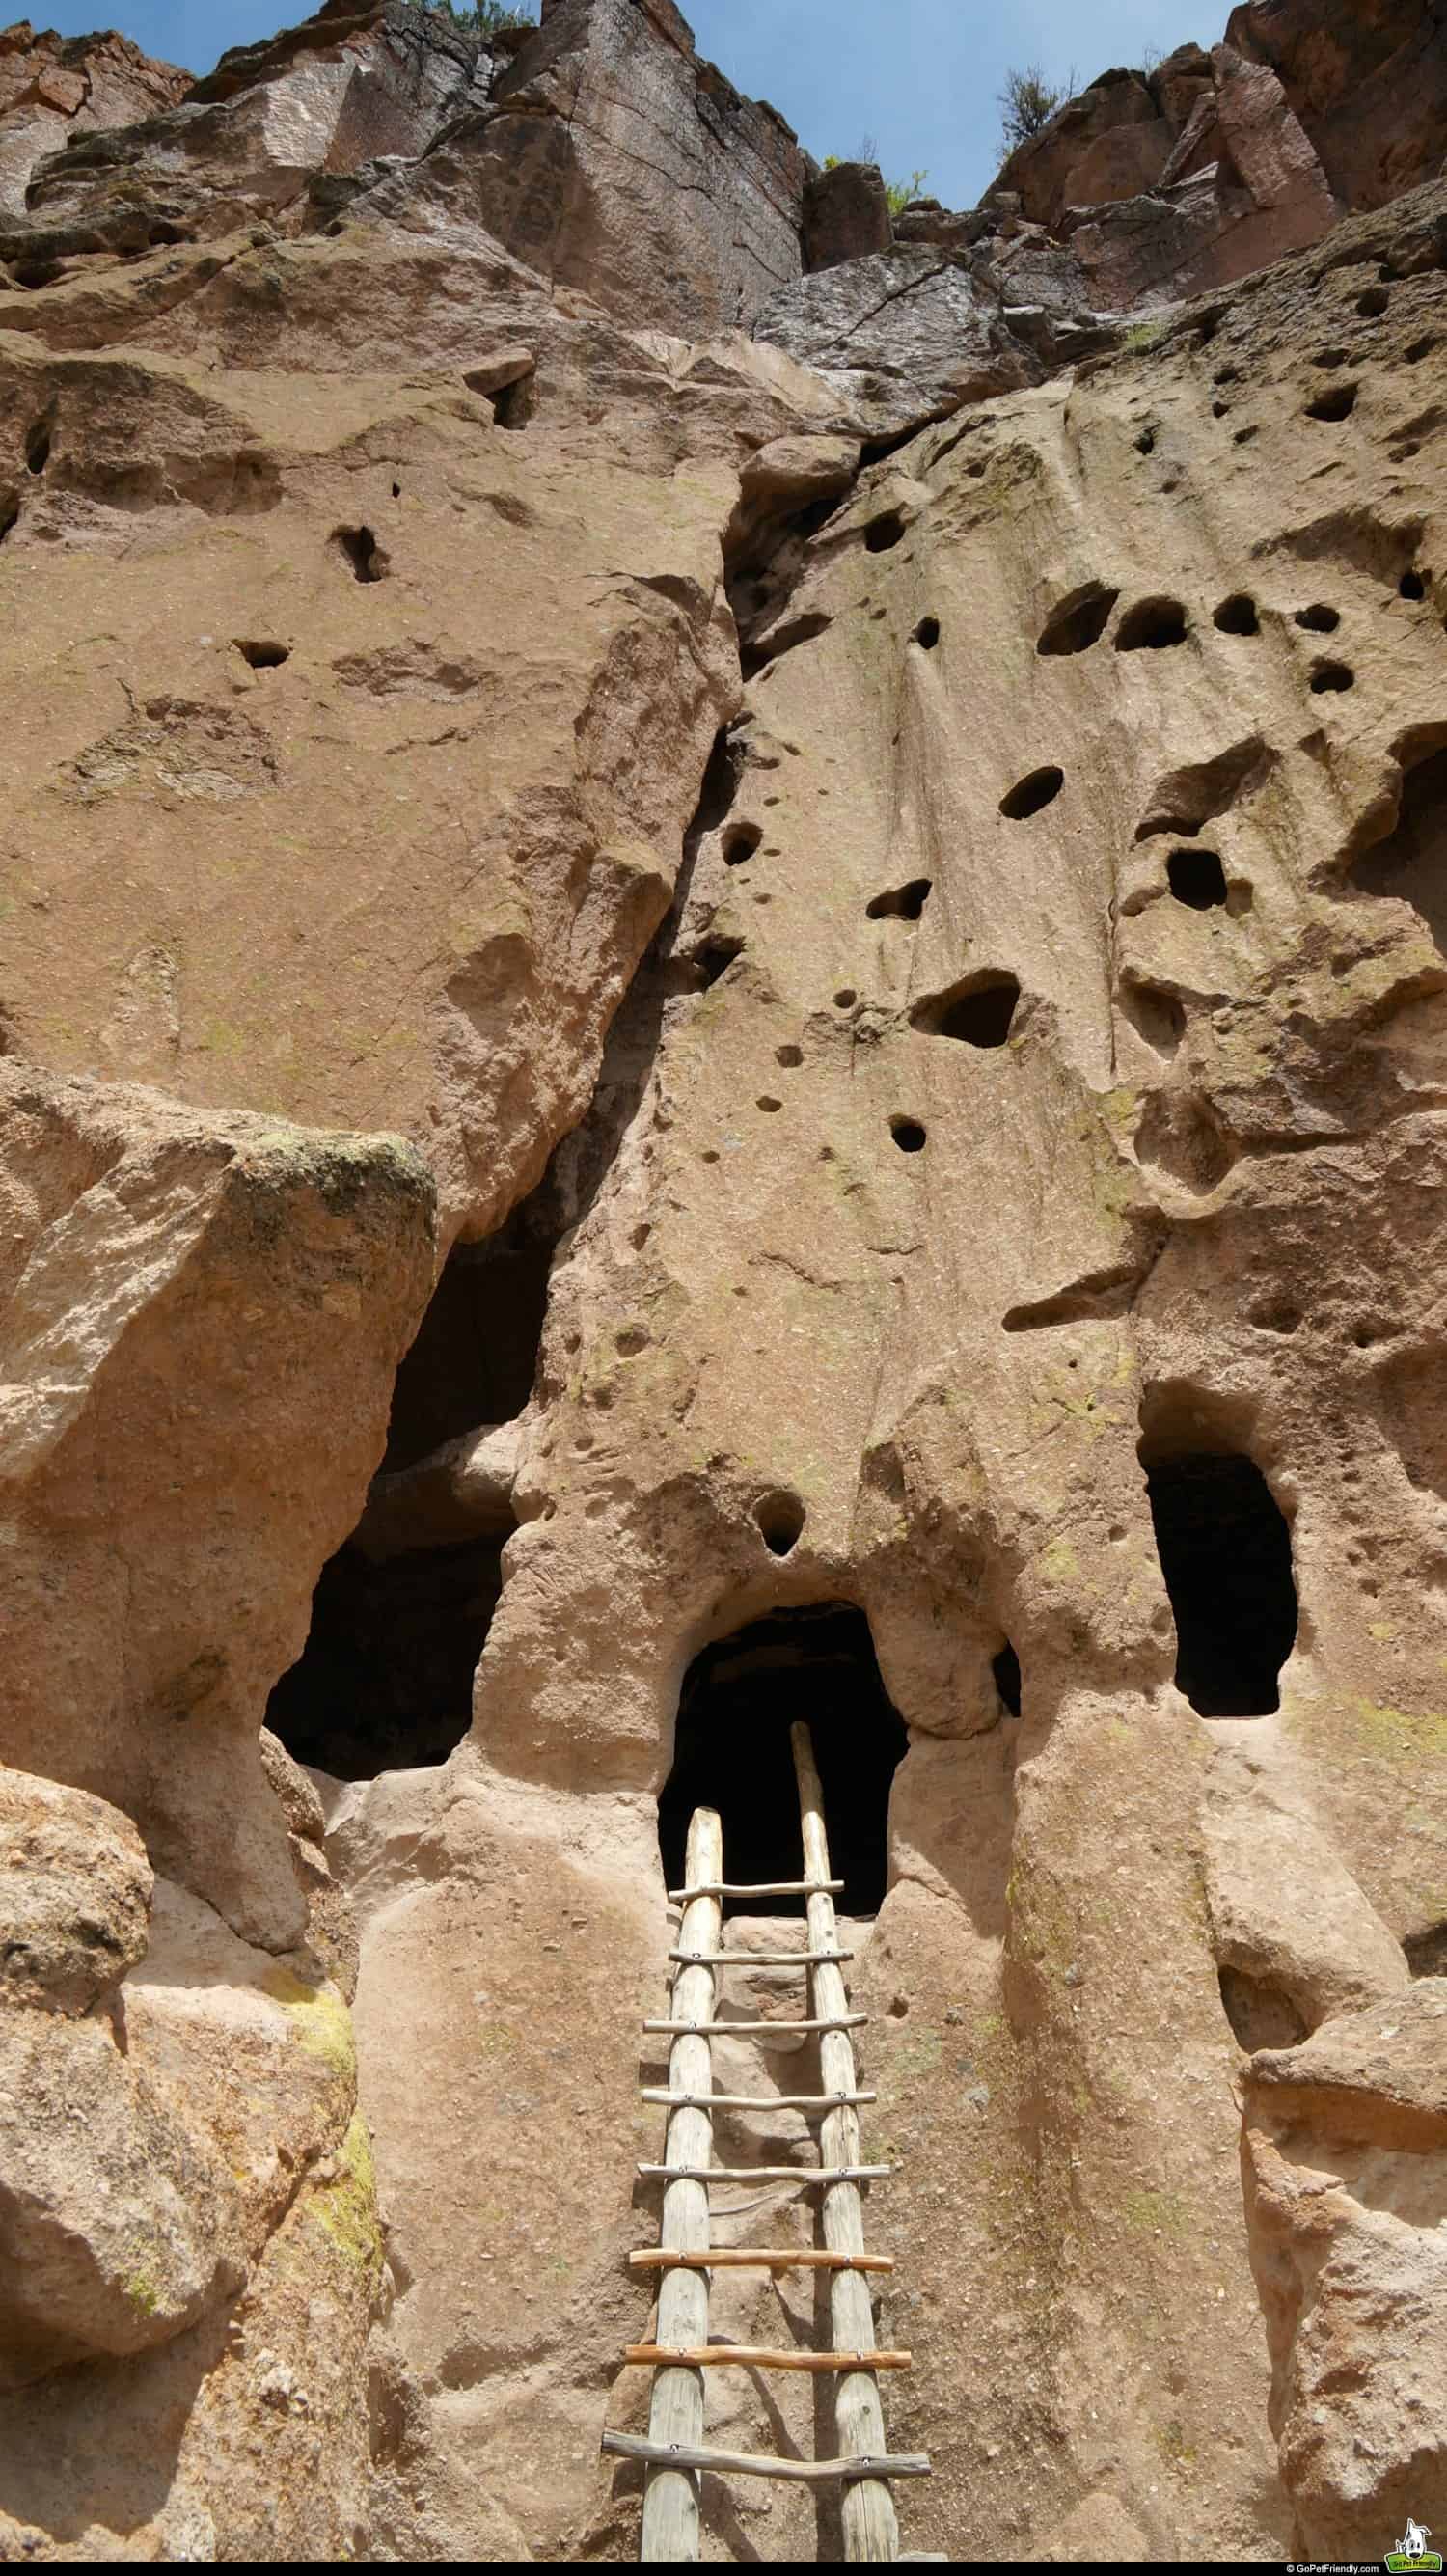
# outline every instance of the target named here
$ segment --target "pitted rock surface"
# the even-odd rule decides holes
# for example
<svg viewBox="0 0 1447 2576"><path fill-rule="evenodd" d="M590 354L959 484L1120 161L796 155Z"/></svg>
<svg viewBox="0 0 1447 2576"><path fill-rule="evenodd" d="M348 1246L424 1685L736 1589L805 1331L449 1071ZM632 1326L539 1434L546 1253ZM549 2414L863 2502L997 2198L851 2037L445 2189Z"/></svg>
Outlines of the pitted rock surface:
<svg viewBox="0 0 1447 2576"><path fill-rule="evenodd" d="M636 2555L639 2477L597 2446L646 2422L645 2293L625 2257L655 2235L661 2035L687 1808L714 1799L736 1867L766 1883L798 1860L783 1724L812 1722L840 1873L871 2161L879 2340L915 2357L885 2394L891 2446L934 2462L899 2498L908 2547L967 2562L1381 2557L1413 2517L1445 2529L1442 2030L1447 1954L1447 1385L1441 1346L1447 1110L1447 211L1437 15L1413 1L1251 0L1217 44L1094 82L966 214L816 173L775 111L730 89L667 0L562 0L486 45L409 0L340 0L192 82L112 38L0 40L0 572L5 862L0 944L0 2555L48 2560L589 2561ZM819 2059L786 1968L797 1915L729 1918L728 2036L715 2043L720 2160L805 2166ZM706 2480L705 2558L840 2559L828 2495ZM706 2438L726 2448L829 2453L833 2414L812 2382L710 2374ZM750 2343L822 2339L811 2283L715 2272L714 2331ZM753 2179L716 2197L720 2244L809 2242L809 2197Z"/></svg>

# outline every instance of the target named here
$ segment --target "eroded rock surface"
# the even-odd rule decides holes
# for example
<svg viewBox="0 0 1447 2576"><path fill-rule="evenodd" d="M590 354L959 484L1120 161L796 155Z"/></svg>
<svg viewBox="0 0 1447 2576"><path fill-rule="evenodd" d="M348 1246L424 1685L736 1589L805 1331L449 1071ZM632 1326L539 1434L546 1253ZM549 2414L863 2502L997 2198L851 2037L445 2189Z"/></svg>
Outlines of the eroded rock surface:
<svg viewBox="0 0 1447 2576"><path fill-rule="evenodd" d="M666 0L563 0L486 48L407 0L336 0L196 85L142 63L68 146L34 154L35 98L10 95L0 334L6 890L0 973L0 1555L7 1651L0 1793L0 2551L18 2558L571 2561L634 2553L638 2476L597 2456L604 2421L639 2430L647 2194L674 1875L689 1803L713 1798L745 1876L797 1858L780 1726L813 1721L843 1875L871 2154L899 2168L868 2224L895 2255L876 2329L916 2363L887 2393L890 2440L935 2462L900 2501L908 2545L968 2561L1381 2556L1412 2515L1447 2528L1440 2426L1447 1440L1441 1349L1447 774L1447 188L1432 183L1436 56L1406 0L1347 23L1322 0L1237 10L1222 45L1094 84L970 216L817 179L779 118L722 83ZM804 2165L816 2061L779 1948L798 1918L733 1919L720 2087L766 2104L717 2121L729 2163ZM829 2499L710 2481L707 2556L839 2557ZM832 2449L828 2404L736 2373L709 2382L709 2436L730 2447ZM809 2284L717 2277L714 2326L745 2341L818 2340ZM724 2241L807 2242L811 2206L785 2182L719 2196ZM66 50L24 31L0 57L53 87Z"/></svg>

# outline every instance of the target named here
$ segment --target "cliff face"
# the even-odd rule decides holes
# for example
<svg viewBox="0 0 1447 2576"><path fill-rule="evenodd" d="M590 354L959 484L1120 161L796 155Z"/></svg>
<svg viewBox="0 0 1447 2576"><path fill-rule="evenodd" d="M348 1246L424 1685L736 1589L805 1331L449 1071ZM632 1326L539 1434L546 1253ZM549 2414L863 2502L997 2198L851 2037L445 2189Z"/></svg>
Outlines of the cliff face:
<svg viewBox="0 0 1447 2576"><path fill-rule="evenodd" d="M667 0L565 0L489 53L401 0L329 8L194 87L98 37L76 58L138 87L28 172L0 237L5 858L0 975L5 1730L0 1742L0 2525L7 2554L47 2558L621 2558L636 2547L636 2474L597 2459L603 2423L640 2428L642 2297L622 2257L654 2234L646 2019L662 2009L679 1819L708 1796L738 1864L787 1846L776 1729L812 1719L846 1869L874 2153L901 2169L870 2215L895 2258L877 2329L915 2361L888 2397L891 2442L936 2464L902 2499L909 2545L965 2558L1380 2557L1413 2516L1447 2527L1447 2056L1447 1421L1441 1324L1447 811L1447 187L1432 181L1440 30L1292 5L1238 9L1223 48L1133 82L1153 112L1090 120L1088 199L1071 116L973 217L919 208L888 238L855 187L847 244L788 129L702 64ZM1327 174L1312 221L1256 230L1253 274L1131 321L1087 277L1070 209L1170 198L1146 126L1261 136ZM706 2555L837 2556L807 2494L707 2481ZM761 1967L730 1998L763 2035L718 2044L729 2091L792 2091L813 2061L766 2033L798 2000ZM828 2410L718 2374L711 2440L828 2451ZM719 2287L716 2323L745 2342L811 2338L798 2292ZM731 2163L799 2161L805 2123L783 2107L718 2124ZM805 2223L788 2191L758 2186L735 2229L767 2244ZM1408 94L1422 113L1378 149L1346 103ZM70 59L13 29L0 63ZM0 131L28 151L28 91Z"/></svg>

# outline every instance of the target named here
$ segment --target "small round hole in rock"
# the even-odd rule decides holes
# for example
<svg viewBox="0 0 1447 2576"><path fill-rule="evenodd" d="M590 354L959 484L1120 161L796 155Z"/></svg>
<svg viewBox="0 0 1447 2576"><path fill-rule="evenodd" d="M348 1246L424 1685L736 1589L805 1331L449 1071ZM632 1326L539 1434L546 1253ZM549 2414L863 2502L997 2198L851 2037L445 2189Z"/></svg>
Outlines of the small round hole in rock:
<svg viewBox="0 0 1447 2576"><path fill-rule="evenodd" d="M927 1034L960 1041L985 1050L1004 1047L1009 1037L1021 990L1018 979L1006 972L985 971L940 994L920 1000L910 1011L911 1026Z"/></svg>
<svg viewBox="0 0 1447 2576"><path fill-rule="evenodd" d="M32 475L38 476L44 472L51 454L51 432L49 422L42 420L33 426L27 438L25 452L27 468Z"/></svg>
<svg viewBox="0 0 1447 2576"><path fill-rule="evenodd" d="M1037 654L1048 657L1075 655L1092 647L1102 635L1119 596L1119 590L1093 582L1069 594L1050 615L1037 642Z"/></svg>
<svg viewBox="0 0 1447 2576"><path fill-rule="evenodd" d="M797 1495L786 1489L779 1489L762 1497L755 1505L753 1517L771 1553L782 1558L791 1552L802 1534L806 1520L805 1507Z"/></svg>
<svg viewBox="0 0 1447 2576"><path fill-rule="evenodd" d="M1060 767L1051 765L1036 770L1026 776L1000 800L999 812L1008 820L1028 820L1048 805L1059 795L1064 784L1064 772Z"/></svg>
<svg viewBox="0 0 1447 2576"><path fill-rule="evenodd" d="M1404 362L1411 365L1418 364L1433 352L1439 345L1436 335L1426 335L1410 345L1404 353Z"/></svg>
<svg viewBox="0 0 1447 2576"><path fill-rule="evenodd" d="M1242 636L1254 636L1259 633L1259 618L1254 600L1248 594L1234 594L1220 604L1214 613L1213 622L1217 629L1225 633Z"/></svg>
<svg viewBox="0 0 1447 2576"><path fill-rule="evenodd" d="M1188 631L1187 615L1183 602L1166 596L1153 596L1134 604L1122 617L1115 633L1115 648L1119 651L1168 649L1186 642Z"/></svg>
<svg viewBox="0 0 1447 2576"><path fill-rule="evenodd" d="M775 1050L775 1060L784 1069L796 1069L802 1066L803 1058L802 1050L796 1044L785 1044Z"/></svg>
<svg viewBox="0 0 1447 2576"><path fill-rule="evenodd" d="M1021 1715L1021 1671L1016 1650L1008 1642L992 1659L992 1673L1000 1699L1008 1713L1015 1718Z"/></svg>
<svg viewBox="0 0 1447 2576"><path fill-rule="evenodd" d="M1422 602L1426 595L1426 585L1423 575L1413 568L1409 568L1401 577L1398 587L1399 596L1405 600L1416 603Z"/></svg>
<svg viewBox="0 0 1447 2576"><path fill-rule="evenodd" d="M928 616L920 621L914 631L913 639L923 650L931 651L938 645L941 630L939 618Z"/></svg>
<svg viewBox="0 0 1447 2576"><path fill-rule="evenodd" d="M923 1125L906 1117L896 1116L890 1120L890 1132L896 1145L902 1152L912 1154L922 1150L927 1140L927 1131Z"/></svg>
<svg viewBox="0 0 1447 2576"><path fill-rule="evenodd" d="M250 667L256 670L280 667L290 658L290 649L280 642L257 639L235 639L235 648Z"/></svg>
<svg viewBox="0 0 1447 2576"><path fill-rule="evenodd" d="M783 1105L780 1099L771 1095L760 1095L757 1100L756 1105L761 1112L772 1113L780 1111Z"/></svg>
<svg viewBox="0 0 1447 2576"><path fill-rule="evenodd" d="M1177 901L1190 908L1200 910L1225 905L1227 898L1227 887L1222 863L1218 855L1208 850L1190 848L1171 851L1167 861L1167 875L1170 891Z"/></svg>
<svg viewBox="0 0 1447 2576"><path fill-rule="evenodd" d="M724 841L723 853L726 864L734 868L745 863L760 847L763 837L762 827L754 824L740 824L730 829Z"/></svg>
<svg viewBox="0 0 1447 2576"><path fill-rule="evenodd" d="M837 1008L846 1009L853 1007L857 1000L857 994L853 988L842 988L833 995L834 1004Z"/></svg>
<svg viewBox="0 0 1447 2576"><path fill-rule="evenodd" d="M1368 289L1358 298L1355 310L1360 317L1372 319L1378 318L1387 311L1390 300L1388 289L1379 285Z"/></svg>
<svg viewBox="0 0 1447 2576"><path fill-rule="evenodd" d="M1329 660L1316 664L1311 677L1310 687L1313 694L1341 693L1351 689L1355 684L1355 675L1350 667L1336 661Z"/></svg>
<svg viewBox="0 0 1447 2576"><path fill-rule="evenodd" d="M881 514L865 527L864 538L866 549L873 553L890 550L900 543L906 532L906 524L898 509Z"/></svg>
<svg viewBox="0 0 1447 2576"><path fill-rule="evenodd" d="M1341 623L1339 611L1324 603L1313 603L1294 613L1294 623L1303 630L1319 633L1333 633Z"/></svg>
<svg viewBox="0 0 1447 2576"><path fill-rule="evenodd" d="M1315 353L1312 362L1316 366L1334 369L1347 363L1348 353L1345 349L1333 346Z"/></svg>
<svg viewBox="0 0 1447 2576"><path fill-rule="evenodd" d="M1305 406L1305 417L1320 422L1337 423L1346 419L1354 409L1357 398L1358 388L1355 382L1329 388Z"/></svg>

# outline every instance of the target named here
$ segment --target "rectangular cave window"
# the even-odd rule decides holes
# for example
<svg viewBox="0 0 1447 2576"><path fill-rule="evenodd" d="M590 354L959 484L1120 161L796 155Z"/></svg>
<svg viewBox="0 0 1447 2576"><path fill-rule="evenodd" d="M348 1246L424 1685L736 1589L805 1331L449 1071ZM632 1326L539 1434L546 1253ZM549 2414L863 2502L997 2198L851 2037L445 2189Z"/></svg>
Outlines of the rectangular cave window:
<svg viewBox="0 0 1447 2576"><path fill-rule="evenodd" d="M659 1802L660 1849L668 1886L682 1886L688 1820L700 1804L715 1807L722 1818L725 1878L734 1885L796 1880L802 1875L801 1828L789 1728L799 1718L810 1724L824 1798L832 1872L845 1883L838 1910L856 1918L876 1915L886 1888L888 1807L893 1774L907 1746L907 1730L885 1692L865 1614L849 1605L833 1603L774 1613L703 1650L690 1667L680 1695L673 1766ZM802 1915L803 1899L769 1898L727 1902L725 1914Z"/></svg>
<svg viewBox="0 0 1447 2576"><path fill-rule="evenodd" d="M1145 1441L1141 1450L1158 1552L1175 1620L1178 1646L1176 1684L1199 1714L1208 1717L1251 1717L1274 1713L1279 1705L1279 1674L1296 1640L1298 1609L1289 1528L1260 1469L1246 1455L1193 1448L1170 1449Z"/></svg>

